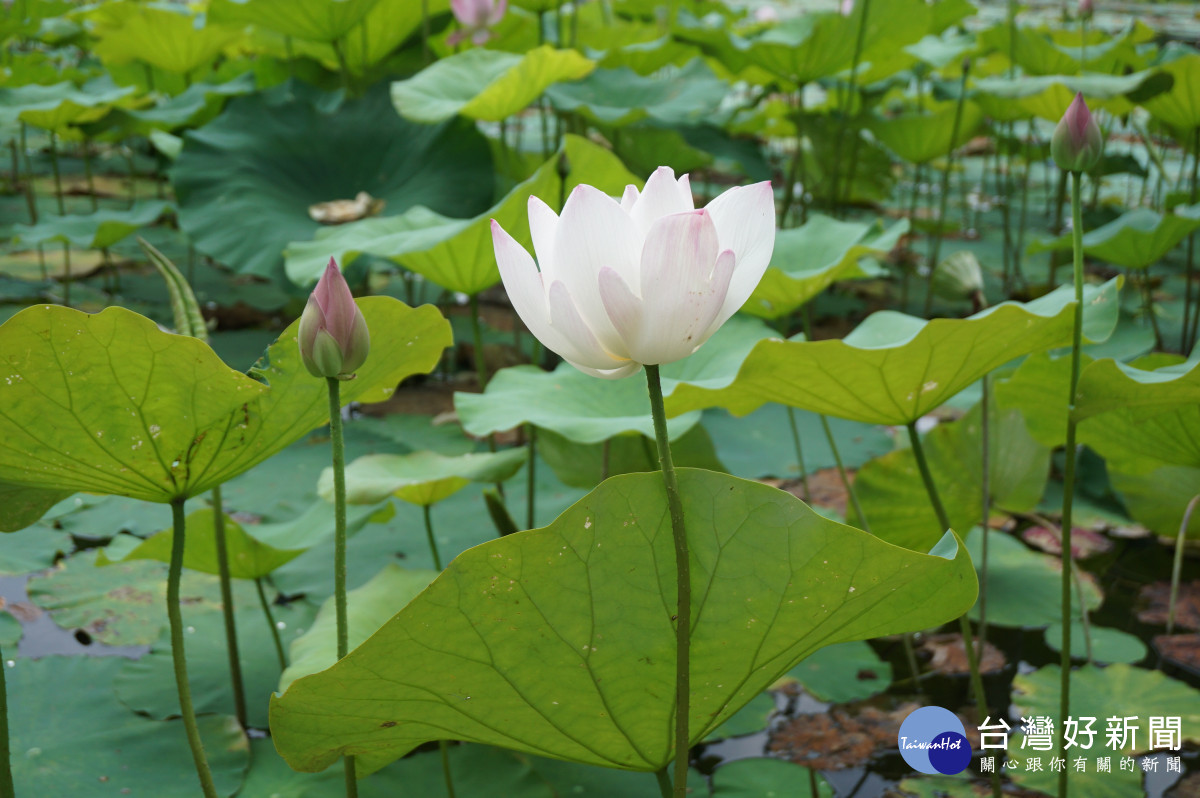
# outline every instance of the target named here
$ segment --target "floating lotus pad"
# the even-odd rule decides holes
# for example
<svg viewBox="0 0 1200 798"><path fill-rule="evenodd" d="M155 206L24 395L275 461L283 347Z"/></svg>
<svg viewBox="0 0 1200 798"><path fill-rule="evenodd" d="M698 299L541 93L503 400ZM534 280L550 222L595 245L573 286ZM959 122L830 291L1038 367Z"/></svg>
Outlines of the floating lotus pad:
<svg viewBox="0 0 1200 798"><path fill-rule="evenodd" d="M632 474L609 479L546 527L483 543L459 555L431 585L350 655L326 671L295 681L271 706L271 731L278 750L295 770L320 771L345 754L355 754L362 773L370 773L427 741L446 738L495 744L529 753L623 769L655 771L671 761L671 705L653 697L670 694L674 680L675 635L670 614L675 596L673 546L660 474ZM967 610L978 590L966 551L949 535L937 549L946 556L920 554L890 546L866 534L822 518L789 493L719 474L682 468L679 473L696 581L693 606L691 738L700 740L807 655L823 645L938 625Z"/></svg>
<svg viewBox="0 0 1200 798"><path fill-rule="evenodd" d="M322 227L308 216L308 206L326 201L353 198L362 190L385 202L390 215L421 205L441 214L470 217L491 204L493 179L491 157L484 137L466 120L454 120L441 125L420 125L396 116L383 85L362 98L338 103L338 96L321 94L297 84L285 84L267 92L235 98L211 124L186 134L183 150L170 173L179 202L179 222L199 250L239 272L274 277L283 269L282 253L289 242L310 240Z"/></svg>
<svg viewBox="0 0 1200 798"><path fill-rule="evenodd" d="M1021 355L1069 344L1073 321L1073 288L1064 287L1029 303L1004 302L965 319L936 319L929 321L891 311L876 312L842 340L806 341L764 340L755 346L737 372L719 386L704 387L680 384L665 399L670 416L706 407L724 407L735 415L744 415L771 401L866 423L903 425L920 418L996 367ZM1084 335L1090 341L1105 339L1116 325L1119 277L1099 287L1085 288Z"/></svg>
<svg viewBox="0 0 1200 798"><path fill-rule="evenodd" d="M582 80L554 85L546 89L546 96L558 110L578 112L597 124L623 126L648 118L664 124L694 124L713 121L730 87L715 75L703 60L697 59L663 77L642 77L628 68L598 69Z"/></svg>
<svg viewBox="0 0 1200 798"><path fill-rule="evenodd" d="M593 70L595 64L574 50L560 50L544 45L521 54L476 48L438 60L411 78L391 84L391 100L402 117L421 123L438 123L459 115L479 120L500 121L523 110L547 88L556 83L581 79Z"/></svg>
<svg viewBox="0 0 1200 798"><path fill-rule="evenodd" d="M954 119L958 112L955 103L946 103L931 111L911 111L885 117L873 116L867 124L875 137L902 159L913 163L922 164L944 156L968 141L973 137L983 121L983 114L979 106L973 102L963 102L962 113L957 132L954 128Z"/></svg>

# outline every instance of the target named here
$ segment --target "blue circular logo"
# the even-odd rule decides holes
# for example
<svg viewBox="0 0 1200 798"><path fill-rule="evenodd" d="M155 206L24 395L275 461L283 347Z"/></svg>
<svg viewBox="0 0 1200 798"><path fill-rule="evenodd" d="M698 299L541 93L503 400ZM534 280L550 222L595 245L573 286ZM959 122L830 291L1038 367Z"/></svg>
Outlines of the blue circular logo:
<svg viewBox="0 0 1200 798"><path fill-rule="evenodd" d="M898 734L898 744L900 752L907 764L920 773L952 775L959 773L966 769L973 755L970 745L966 738L964 725L954 713L942 707L930 706L916 709L903 721Z"/></svg>

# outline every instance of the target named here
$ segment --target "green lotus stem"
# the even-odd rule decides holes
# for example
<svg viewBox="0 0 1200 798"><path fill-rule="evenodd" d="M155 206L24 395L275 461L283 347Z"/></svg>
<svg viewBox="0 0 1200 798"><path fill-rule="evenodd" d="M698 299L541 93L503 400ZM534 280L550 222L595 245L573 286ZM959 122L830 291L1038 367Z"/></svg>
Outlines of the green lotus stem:
<svg viewBox="0 0 1200 798"><path fill-rule="evenodd" d="M335 517L334 588L336 623L337 659L342 659L348 654L348 628L346 586L346 504L344 435L341 415L340 382L336 377L326 378L328 389L334 492ZM347 798L357 798L357 787L353 756L343 757Z"/></svg>
<svg viewBox="0 0 1200 798"><path fill-rule="evenodd" d="M330 43L337 60L343 89L349 92L351 87L351 81L349 68L340 39L334 39Z"/></svg>
<svg viewBox="0 0 1200 798"><path fill-rule="evenodd" d="M795 186L805 169L803 147L804 91L804 83L798 87L796 98L796 109L794 123L796 130L796 149L790 164L779 214L779 227L784 227L795 199ZM801 190L801 223L807 220L807 204L804 199L805 191Z"/></svg>
<svg viewBox="0 0 1200 798"><path fill-rule="evenodd" d="M795 411L793 407L789 405L787 411L791 434L796 454L798 467L800 478L804 491L806 500L812 502L812 495L809 487L807 471L805 466L802 449L801 440L799 433L795 416Z"/></svg>
<svg viewBox="0 0 1200 798"><path fill-rule="evenodd" d="M32 182L34 175L31 161L27 145L27 122L21 121L19 127L19 143L25 167L25 171L28 176L30 181Z"/></svg>
<svg viewBox="0 0 1200 798"><path fill-rule="evenodd" d="M1062 630L1060 717L1065 718L1069 716L1071 649L1071 555L1072 515L1076 466L1076 424L1073 414L1081 365L1083 298L1083 229L1080 190L1081 173L1072 171L1070 175L1073 228L1073 267L1075 298L1070 386L1067 399L1068 413L1064 471L1064 487L1061 528L1062 532L1062 586L1061 595L1062 617ZM1063 768L1058 777L1058 798L1067 798L1068 768ZM1056 756L1063 757L1063 740L1059 736L1056 748Z"/></svg>
<svg viewBox="0 0 1200 798"><path fill-rule="evenodd" d="M212 496L215 546L222 603L222 609L236 718L243 729L248 727L243 677L241 670L239 650L234 613L233 595L228 556L224 514L220 486L212 488Z"/></svg>
<svg viewBox="0 0 1200 798"><path fill-rule="evenodd" d="M435 569L441 572L442 568L441 560L437 545L434 536L431 517L431 506L427 504L422 506L424 523L427 539Z"/></svg>
<svg viewBox="0 0 1200 798"><path fill-rule="evenodd" d="M823 414L819 416L842 483L845 489L859 521L862 525L863 530L870 533L870 527L855 490L844 465L827 417Z"/></svg>
<svg viewBox="0 0 1200 798"><path fill-rule="evenodd" d="M914 689L918 693L922 692L920 681L920 667L917 659L913 642L913 633L904 633L902 636L902 643L906 659L912 678Z"/></svg>
<svg viewBox="0 0 1200 798"><path fill-rule="evenodd" d="M943 229L949 193L949 182L953 167L955 144L960 130L966 91L966 85L969 69L966 63L964 63L960 80L960 93L956 103L954 119L951 130L950 149L946 156L947 163L943 171L940 189L939 206L933 240L930 246L927 263L928 273L924 310L924 315L928 316L931 310L933 293L933 276L937 263L944 232Z"/></svg>
<svg viewBox="0 0 1200 798"><path fill-rule="evenodd" d="M990 487L990 386L989 375L985 374L982 380L982 393L981 408L982 412L981 433L982 464L981 479L982 490L981 495L982 510L981 517L981 556L979 580L979 612L977 657L982 661L985 649L987 629L987 599L989 547L990 529L989 525L991 504Z"/></svg>
<svg viewBox="0 0 1200 798"><path fill-rule="evenodd" d="M449 758L448 750L449 750L446 740L439 740L438 743L441 759L444 781L446 785L448 798L455 798L455 792Z"/></svg>
<svg viewBox="0 0 1200 798"><path fill-rule="evenodd" d="M1155 312L1152 291L1149 276L1149 266L1139 276L1139 285L1142 295L1142 309L1149 319L1154 333L1155 349L1161 349L1163 345L1163 340Z"/></svg>
<svg viewBox="0 0 1200 798"><path fill-rule="evenodd" d="M1194 255L1195 233L1188 235L1186 251L1185 276L1184 331L1181 335L1181 351L1185 354L1189 352L1196 339L1196 325L1200 320L1200 310L1193 309L1192 284L1194 273ZM1198 183L1200 183L1200 127L1193 129L1193 150L1192 169L1190 179L1190 188L1189 203L1193 205L1197 202ZM1189 308L1193 311L1190 327L1189 331Z"/></svg>
<svg viewBox="0 0 1200 798"><path fill-rule="evenodd" d="M673 792L667 766L655 772L656 779L661 792L662 798L672 798Z"/></svg>
<svg viewBox="0 0 1200 798"><path fill-rule="evenodd" d="M1065 201L1067 186L1067 173L1060 170L1054 201L1054 219L1052 228L1055 235L1060 234L1063 228L1063 209ZM1047 290L1052 290L1055 286L1057 272L1059 265L1059 249L1050 251L1049 275L1047 285Z"/></svg>
<svg viewBox="0 0 1200 798"><path fill-rule="evenodd" d="M1014 254L1014 278L1020 281L1023 286L1026 282L1023 274L1022 265L1025 233L1027 224L1028 199L1032 168L1031 141L1035 140L1035 127L1031 118L1028 122L1028 130L1023 150L1025 163L1022 177L1021 202L1015 253ZM1007 296L1011 287L1005 285L1005 295Z"/></svg>
<svg viewBox="0 0 1200 798"><path fill-rule="evenodd" d="M535 459L536 455L536 427L531 423L526 425L527 449L528 458L526 495L527 505L527 528L531 529L535 527L536 473Z"/></svg>
<svg viewBox="0 0 1200 798"><path fill-rule="evenodd" d="M941 532L951 529L949 520L930 470L919 434L914 420L906 425L915 459L927 493L936 514ZM972 640L972 630L966 612L958 619L970 673L970 679L978 712L987 714L988 706L979 663ZM998 773L993 773L991 781L993 798L1001 798L1001 787Z"/></svg>
<svg viewBox="0 0 1200 798"><path fill-rule="evenodd" d="M1010 199L1013 195L1012 184L1012 157L1013 123L1009 122L1007 126L1006 137L1008 141L1004 154L1004 167L1001 174L999 152L997 158L997 179L1003 181L1003 190L1000 200L1002 235L1002 249L1003 281L1006 285L1010 283L1012 268L1010 264L1015 260L1015 247L1011 227L1011 216Z"/></svg>
<svg viewBox="0 0 1200 798"><path fill-rule="evenodd" d="M15 798L15 791L11 767L9 738L6 675L7 667L0 652L0 751L4 752L0 761L0 798Z"/></svg>
<svg viewBox="0 0 1200 798"><path fill-rule="evenodd" d="M1200 495L1196 495L1191 499L1186 507L1176 541L1172 569L1172 575L1170 587L1166 628L1166 632L1169 636L1174 633L1175 613L1182 568L1184 545L1192 514L1196 506L1200 501Z"/></svg>
<svg viewBox="0 0 1200 798"><path fill-rule="evenodd" d="M85 177L93 212L98 211L98 200L95 187L91 151L91 144L90 139L85 138L82 146L83 164L85 173Z"/></svg>
<svg viewBox="0 0 1200 798"><path fill-rule="evenodd" d="M184 512L184 498L178 498L171 502L173 517L173 533L167 585L167 607L174 671L182 718L200 784L205 798L219 798L199 733L188 679L180 601L180 585L184 552L186 523Z"/></svg>
<svg viewBox="0 0 1200 798"><path fill-rule="evenodd" d="M660 464L666 491L674 542L677 585L676 636L675 754L673 790L675 798L685 798L687 791L689 745L690 675L690 634L691 612L690 565L683 507L670 448L658 365L646 365L645 367Z"/></svg>
<svg viewBox="0 0 1200 798"><path fill-rule="evenodd" d="M287 662L282 641L267 598L263 584L263 580L260 576L254 580L259 600L270 630L281 672L287 668Z"/></svg>
<svg viewBox="0 0 1200 798"><path fill-rule="evenodd" d="M65 208L57 146L57 136L55 131L50 130L50 151L52 171L55 188L55 194L57 205L59 215L65 215Z"/></svg>
<svg viewBox="0 0 1200 798"><path fill-rule="evenodd" d="M857 70L860 63L864 43L867 20L870 8L870 0L862 0L861 4L862 12L860 16L848 85L840 93L840 106L839 128L834 144L833 169L830 195L831 205L836 216L841 198L840 166L842 145L847 132L849 113L848 108L857 89Z"/></svg>

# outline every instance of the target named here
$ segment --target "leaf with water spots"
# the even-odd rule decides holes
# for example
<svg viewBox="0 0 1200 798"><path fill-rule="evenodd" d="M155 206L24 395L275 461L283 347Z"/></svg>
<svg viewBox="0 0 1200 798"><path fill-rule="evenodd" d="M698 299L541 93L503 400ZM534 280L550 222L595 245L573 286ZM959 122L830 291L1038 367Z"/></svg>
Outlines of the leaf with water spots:
<svg viewBox="0 0 1200 798"><path fill-rule="evenodd" d="M328 670L299 679L272 702L271 729L277 748L293 768L315 772L352 753L367 774L430 740L453 739L481 742L566 760L631 770L654 771L671 762L675 635L672 619L676 593L674 547L660 474L628 474L607 480L549 525L484 543L460 554L436 580L369 639ZM792 495L760 484L702 470L678 471L691 548L693 591L690 738L698 742L798 662L823 645L938 625L966 611L978 592L974 571L964 548L949 534L931 555L894 547L858 530L821 518Z"/></svg>

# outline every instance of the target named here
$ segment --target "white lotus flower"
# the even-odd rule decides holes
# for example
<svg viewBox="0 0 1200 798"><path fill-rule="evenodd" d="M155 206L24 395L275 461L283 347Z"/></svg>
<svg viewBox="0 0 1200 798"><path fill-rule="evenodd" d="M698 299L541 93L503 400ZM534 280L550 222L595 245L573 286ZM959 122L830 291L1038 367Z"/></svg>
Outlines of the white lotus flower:
<svg viewBox="0 0 1200 798"><path fill-rule="evenodd" d="M596 376L613 379L633 374L644 364L664 364L684 358L696 350L749 298L769 264L775 237L773 193L769 182L728 189L702 209L695 210L687 174L677 180L672 170L661 166L647 181L642 193L628 185L620 203L592 186L580 185L571 192L560 217L535 196L528 201L530 228L538 266L528 252L493 220L493 243L501 277L514 308L530 331L546 346L580 370Z"/></svg>

